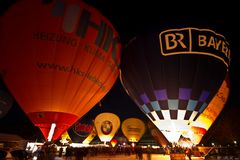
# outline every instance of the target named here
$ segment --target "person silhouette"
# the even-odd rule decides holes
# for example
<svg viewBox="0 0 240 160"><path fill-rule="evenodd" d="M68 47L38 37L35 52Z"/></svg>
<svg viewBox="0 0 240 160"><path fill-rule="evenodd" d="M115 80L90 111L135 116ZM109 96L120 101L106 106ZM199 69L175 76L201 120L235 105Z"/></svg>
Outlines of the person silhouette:
<svg viewBox="0 0 240 160"><path fill-rule="evenodd" d="M189 160L193 160L191 158L192 152L193 151L189 148L188 147L185 151L185 153L187 156Z"/></svg>

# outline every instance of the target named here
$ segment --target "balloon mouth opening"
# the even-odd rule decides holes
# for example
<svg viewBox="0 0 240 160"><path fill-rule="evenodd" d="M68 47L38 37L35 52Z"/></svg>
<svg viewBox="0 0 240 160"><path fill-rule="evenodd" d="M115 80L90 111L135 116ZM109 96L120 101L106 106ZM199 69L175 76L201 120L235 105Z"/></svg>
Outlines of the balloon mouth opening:
<svg viewBox="0 0 240 160"><path fill-rule="evenodd" d="M30 119L35 126L39 127L46 141L55 141L70 127L79 119L79 117L73 114L58 112L33 112L27 114Z"/></svg>

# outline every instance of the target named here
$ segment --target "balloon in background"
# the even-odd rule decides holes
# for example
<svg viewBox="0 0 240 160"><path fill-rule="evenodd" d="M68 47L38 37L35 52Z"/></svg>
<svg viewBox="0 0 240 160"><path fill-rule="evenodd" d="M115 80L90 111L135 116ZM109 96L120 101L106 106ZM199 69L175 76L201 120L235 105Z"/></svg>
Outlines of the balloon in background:
<svg viewBox="0 0 240 160"><path fill-rule="evenodd" d="M144 134L146 130L145 124L141 119L135 118L129 118L125 119L122 123L122 124L121 128L123 133L128 140L129 142L133 143L137 143L141 139Z"/></svg>
<svg viewBox="0 0 240 160"><path fill-rule="evenodd" d="M88 119L84 117L86 116L84 116L71 126L68 130L68 132L73 142L78 143L83 143L83 141L87 139L88 136L91 136L93 139L96 135L97 134L93 134L96 133L94 125L93 119ZM92 137L93 135L94 137ZM90 141L89 142L90 144Z"/></svg>
<svg viewBox="0 0 240 160"><path fill-rule="evenodd" d="M67 131L65 132L61 135L60 143L61 142L64 146L64 144L68 144L73 142L72 141Z"/></svg>
<svg viewBox="0 0 240 160"><path fill-rule="evenodd" d="M46 140L56 140L72 125L102 99L114 84L119 74L120 52L121 45L118 34L107 18L102 15L99 11L79 0L45 1L22 0L15 3L1 18L0 35L1 33L0 48L0 72L6 85L18 103L26 114L35 125L39 127ZM52 138L49 133L53 133Z"/></svg>
<svg viewBox="0 0 240 160"><path fill-rule="evenodd" d="M12 95L5 90L0 88L0 119L6 116L7 114L11 108L13 104L14 99L13 99Z"/></svg>
<svg viewBox="0 0 240 160"><path fill-rule="evenodd" d="M113 138L110 142L112 147L115 147L116 146L118 142L117 139Z"/></svg>
<svg viewBox="0 0 240 160"><path fill-rule="evenodd" d="M120 126L120 118L115 114L107 112L103 112L105 113L99 113L101 114L97 115L94 121L95 126L97 133L98 136L100 140L106 144L108 142L110 142L115 135L118 130Z"/></svg>
<svg viewBox="0 0 240 160"><path fill-rule="evenodd" d="M177 143L182 133L190 131L191 125L204 111L218 91L227 74L230 60L230 47L224 36L210 29L189 27L187 28L178 28L150 30L136 36L126 46L121 65L121 73L120 75L122 84L128 94L135 102L147 117L152 121L171 143Z"/></svg>

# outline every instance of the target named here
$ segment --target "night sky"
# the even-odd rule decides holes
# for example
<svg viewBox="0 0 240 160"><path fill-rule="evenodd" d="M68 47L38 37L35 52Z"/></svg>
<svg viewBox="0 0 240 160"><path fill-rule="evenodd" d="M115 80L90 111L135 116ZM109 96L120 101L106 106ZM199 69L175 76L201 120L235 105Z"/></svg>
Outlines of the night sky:
<svg viewBox="0 0 240 160"><path fill-rule="evenodd" d="M123 45L124 46L132 36L140 32L145 28L155 23L159 20L170 26L178 22L183 23L185 22L193 24L215 24L217 28L223 32L222 34L225 35L231 46L231 63L229 71L230 75L230 95L225 107L215 122L204 137L203 140L204 143L209 143L213 141L221 143L230 143L234 140L238 140L240 144L240 120L239 116L240 110L240 88L239 84L240 80L240 58L239 54L240 48L240 42L239 40L240 34L239 30L240 26L236 20L239 15L235 13L235 10L230 8L235 4L228 5L226 4L218 6L208 4L203 1L199 4L190 4L182 2L174 3L172 1L168 3L157 4L153 1L143 1L135 3L130 3L129 0L84 0L88 3L94 6L106 16L112 23L118 31ZM113 87L107 95L101 100L102 106L97 105L91 109L86 116L91 117L91 118L102 112L112 112L118 115L122 121L123 120L130 117L137 117L147 121L147 117L143 114L137 106L126 93L121 85L119 78ZM0 133L17 133L26 138L35 139L40 137L40 131L30 122L16 102L14 102L12 107L7 116L1 119L0 120ZM0 5L0 14L3 15L5 10L13 4L16 0L1 0ZM0 88L7 89L1 81ZM232 11L226 12L226 7Z"/></svg>

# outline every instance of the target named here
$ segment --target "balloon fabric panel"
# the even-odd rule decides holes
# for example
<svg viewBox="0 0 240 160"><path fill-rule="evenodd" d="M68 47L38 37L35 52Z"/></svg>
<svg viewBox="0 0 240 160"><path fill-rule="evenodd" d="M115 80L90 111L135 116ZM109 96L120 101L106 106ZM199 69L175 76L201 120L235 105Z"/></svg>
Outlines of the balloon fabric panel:
<svg viewBox="0 0 240 160"><path fill-rule="evenodd" d="M200 55L181 55L169 58L170 57L162 57L156 53L157 48L155 52L151 51L151 47L149 50L146 46L150 46L153 42L145 40L139 40L139 47L141 44L145 44L144 50L137 50L138 55L131 59L129 57L129 62L125 62L128 66L129 70L125 71L130 73L128 79L131 80L131 76L134 76L134 80L130 81L132 87L125 87L129 90L133 89L137 90L138 94L138 103L149 113L155 110L150 103L157 100L160 106L158 110L162 109L179 110L177 109L192 111L198 111L202 112L213 96L220 85L221 80L217 80L219 74L219 77L225 73L223 72L215 73L219 70L219 66L214 67L213 62L209 63L206 59L212 59L212 57L208 57L204 56L202 59ZM184 119L188 119L191 117L188 116ZM131 53L131 49L126 52ZM156 55L158 55L153 58L150 57ZM201 83L200 83L196 80L201 80ZM210 78L204 78L206 77L212 77Z"/></svg>

